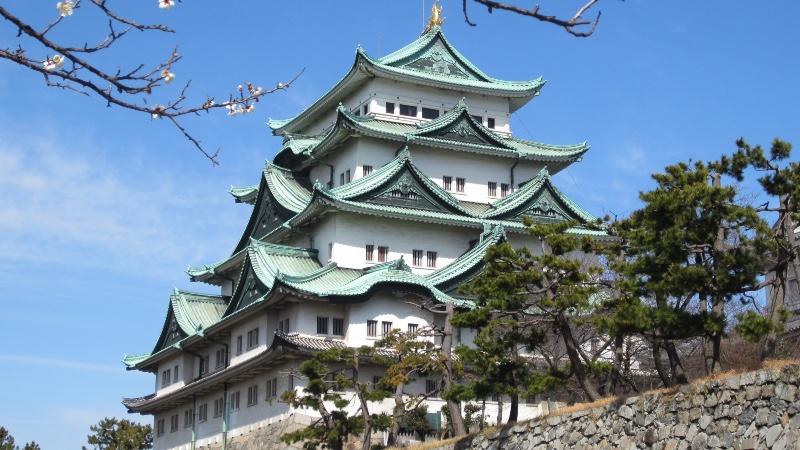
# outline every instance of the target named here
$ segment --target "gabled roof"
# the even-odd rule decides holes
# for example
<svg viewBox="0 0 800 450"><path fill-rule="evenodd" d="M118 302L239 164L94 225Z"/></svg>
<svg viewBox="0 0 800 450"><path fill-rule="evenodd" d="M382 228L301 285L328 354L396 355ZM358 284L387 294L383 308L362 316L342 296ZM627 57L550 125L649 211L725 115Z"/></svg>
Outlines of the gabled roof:
<svg viewBox="0 0 800 450"><path fill-rule="evenodd" d="M152 357L185 339L200 333L204 329L216 323L220 320L227 305L221 296L188 292L175 288L170 300L162 331L151 353L124 357L123 362L130 368L134 368Z"/></svg>
<svg viewBox="0 0 800 450"><path fill-rule="evenodd" d="M506 238L503 226L496 225L490 230L481 234L476 243L466 252L459 257L454 261L443 268L425 276L427 280L441 290L448 293L456 290L458 286L464 283L482 271L485 265L484 258L487 250L491 247L507 239Z"/></svg>
<svg viewBox="0 0 800 450"><path fill-rule="evenodd" d="M275 133L281 135L301 131L312 117L320 111L328 110L368 80L375 77L387 78L440 88L510 98L510 112L514 112L538 94L545 81L540 78L521 82L504 81L490 77L478 69L454 48L446 39L440 27L435 26L405 47L384 57L374 59L368 56L362 48L357 48L355 60L349 72L332 88L319 99L293 119L279 120L270 119L268 123Z"/></svg>
<svg viewBox="0 0 800 450"><path fill-rule="evenodd" d="M539 220L574 220L581 224L593 222L597 219L558 190L553 184L549 173L545 166L535 177L523 184L521 188L509 195L493 203L492 208L479 216L485 219L498 219L509 220L520 219L525 216L533 217Z"/></svg>
<svg viewBox="0 0 800 450"><path fill-rule="evenodd" d="M379 120L369 116L356 116L340 104L337 108L337 117L334 125L324 136L312 138L304 137L288 137L275 159L286 165L309 163L315 162L314 158L320 158L351 136L360 135L396 141L402 145L411 143L468 152L545 162L559 170L582 157L591 147L585 142L572 145L551 145L515 138L505 138L493 132L471 116L466 102L463 98L454 108L434 120L421 122L415 125ZM299 146L288 144L295 139L301 139L305 145Z"/></svg>

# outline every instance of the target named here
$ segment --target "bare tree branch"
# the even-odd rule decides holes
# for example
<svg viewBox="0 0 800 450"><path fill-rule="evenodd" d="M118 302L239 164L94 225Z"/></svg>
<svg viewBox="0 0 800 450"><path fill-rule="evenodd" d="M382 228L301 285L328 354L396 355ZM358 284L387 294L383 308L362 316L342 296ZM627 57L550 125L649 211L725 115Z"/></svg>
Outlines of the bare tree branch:
<svg viewBox="0 0 800 450"><path fill-rule="evenodd" d="M599 11L594 21L583 19L582 15L600 0L589 0L584 6L580 8L572 18L568 20L558 18L557 16L544 14L539 12L540 8L538 4L532 9L525 9L514 4L508 4L490 0L472 0L475 2L483 5L487 7L489 13L492 13L494 9L504 10L525 16L531 17L544 22L550 23L563 28L569 33L578 37L587 37L593 34L601 16L601 12ZM476 24L470 21L467 11L467 0L463 0L463 11L466 23L474 27ZM584 27L580 29L591 26L588 31L577 31L575 27Z"/></svg>

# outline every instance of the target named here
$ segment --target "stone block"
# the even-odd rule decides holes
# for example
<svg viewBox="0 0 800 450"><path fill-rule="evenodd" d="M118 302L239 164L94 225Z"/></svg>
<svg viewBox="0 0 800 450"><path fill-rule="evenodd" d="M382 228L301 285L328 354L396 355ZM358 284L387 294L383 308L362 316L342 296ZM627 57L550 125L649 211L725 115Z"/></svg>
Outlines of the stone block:
<svg viewBox="0 0 800 450"><path fill-rule="evenodd" d="M712 421L713 419L711 416L707 415L702 415L699 420L698 423L700 429L705 430Z"/></svg>
<svg viewBox="0 0 800 450"><path fill-rule="evenodd" d="M777 424L770 427L767 431L765 435L765 443L768 448L772 448L773 445L781 435L783 431L783 426Z"/></svg>

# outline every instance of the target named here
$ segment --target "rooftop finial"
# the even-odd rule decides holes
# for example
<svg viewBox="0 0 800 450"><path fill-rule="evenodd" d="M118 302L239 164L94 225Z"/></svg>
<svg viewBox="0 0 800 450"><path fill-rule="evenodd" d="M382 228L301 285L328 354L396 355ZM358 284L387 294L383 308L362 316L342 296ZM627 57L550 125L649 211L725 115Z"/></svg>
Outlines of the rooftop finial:
<svg viewBox="0 0 800 450"><path fill-rule="evenodd" d="M429 19L429 23L423 32L423 34L431 30L435 26L440 26L445 22L445 18L441 16L442 11L442 7L438 7L439 0L436 0L433 5L431 11L431 15Z"/></svg>

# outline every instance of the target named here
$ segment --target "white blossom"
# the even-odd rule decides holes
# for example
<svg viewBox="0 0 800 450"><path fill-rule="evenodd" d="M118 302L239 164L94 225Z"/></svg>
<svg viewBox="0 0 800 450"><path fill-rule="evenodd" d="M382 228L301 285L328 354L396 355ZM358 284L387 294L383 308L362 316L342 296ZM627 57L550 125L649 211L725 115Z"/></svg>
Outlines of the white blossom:
<svg viewBox="0 0 800 450"><path fill-rule="evenodd" d="M166 84L170 84L175 79L175 75L168 70L169 69L164 69L161 73L161 77L165 79L164 80Z"/></svg>
<svg viewBox="0 0 800 450"><path fill-rule="evenodd" d="M256 105L252 104L248 106L247 107L244 111L246 113L252 113L254 110Z"/></svg>
<svg viewBox="0 0 800 450"><path fill-rule="evenodd" d="M159 8L164 9L171 9L174 5L175 7L175 2L172 0L158 0L159 2Z"/></svg>
<svg viewBox="0 0 800 450"><path fill-rule="evenodd" d="M277 83L277 88L279 89L283 89L284 87L284 85L280 82Z"/></svg>
<svg viewBox="0 0 800 450"><path fill-rule="evenodd" d="M160 118L163 113L165 109L163 106L156 104L153 109L155 110L152 114L152 119L156 119Z"/></svg>
<svg viewBox="0 0 800 450"><path fill-rule="evenodd" d="M228 115L231 116L235 116L243 111L241 109L238 104L227 104L226 106L229 110Z"/></svg>
<svg viewBox="0 0 800 450"><path fill-rule="evenodd" d="M72 15L75 4L72 0L67 0L63 2L58 2L56 6L61 16L64 17Z"/></svg>
<svg viewBox="0 0 800 450"><path fill-rule="evenodd" d="M54 70L62 67L64 62L64 58L60 55L56 55L51 58L44 61L42 66L47 70Z"/></svg>

